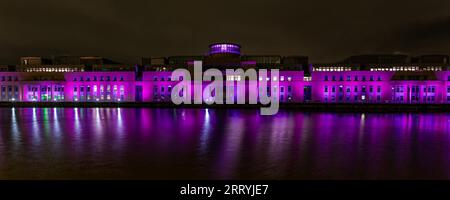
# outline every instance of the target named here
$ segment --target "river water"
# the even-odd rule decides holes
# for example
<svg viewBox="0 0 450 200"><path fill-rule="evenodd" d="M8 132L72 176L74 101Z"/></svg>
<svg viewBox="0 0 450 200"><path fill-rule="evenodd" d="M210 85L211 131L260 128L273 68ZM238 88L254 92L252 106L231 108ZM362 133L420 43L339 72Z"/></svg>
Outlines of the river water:
<svg viewBox="0 0 450 200"><path fill-rule="evenodd" d="M309 113L298 111L281 110L276 116L260 116L257 110L195 109L115 108L0 108L0 179L450 179L450 114L439 114Z"/></svg>

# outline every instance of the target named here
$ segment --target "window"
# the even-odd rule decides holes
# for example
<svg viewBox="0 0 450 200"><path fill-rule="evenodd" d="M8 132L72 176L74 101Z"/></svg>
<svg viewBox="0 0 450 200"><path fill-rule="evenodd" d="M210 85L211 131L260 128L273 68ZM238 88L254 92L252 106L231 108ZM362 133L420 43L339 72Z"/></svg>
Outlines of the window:
<svg viewBox="0 0 450 200"><path fill-rule="evenodd" d="M370 86L369 88L369 92L372 93L373 91L373 86Z"/></svg>
<svg viewBox="0 0 450 200"><path fill-rule="evenodd" d="M374 81L374 77L372 76L370 76L370 81Z"/></svg>
<svg viewBox="0 0 450 200"><path fill-rule="evenodd" d="M354 79L356 81L358 81L358 76L355 76Z"/></svg>
<svg viewBox="0 0 450 200"><path fill-rule="evenodd" d="M324 88L324 92L328 92L328 86L325 86Z"/></svg>
<svg viewBox="0 0 450 200"><path fill-rule="evenodd" d="M358 92L358 87L356 85L354 88L354 92Z"/></svg>
<svg viewBox="0 0 450 200"><path fill-rule="evenodd" d="M158 79L157 76L154 76L153 79L155 81L159 80Z"/></svg>
<svg viewBox="0 0 450 200"><path fill-rule="evenodd" d="M100 81L103 81L104 80L102 75L101 77L100 75Z"/></svg>
<svg viewBox="0 0 450 200"><path fill-rule="evenodd" d="M114 75L113 81L117 81L117 77L115 76Z"/></svg>
<svg viewBox="0 0 450 200"><path fill-rule="evenodd" d="M120 81L124 81L124 79L122 75L120 78Z"/></svg>
<svg viewBox="0 0 450 200"><path fill-rule="evenodd" d="M381 86L378 86L377 88L377 92L380 93L381 91Z"/></svg>
<svg viewBox="0 0 450 200"><path fill-rule="evenodd" d="M351 81L351 77L349 76L347 76L347 81Z"/></svg>
<svg viewBox="0 0 450 200"><path fill-rule="evenodd" d="M362 81L366 81L366 79L364 75L362 78Z"/></svg>
<svg viewBox="0 0 450 200"><path fill-rule="evenodd" d="M429 92L434 93L435 91L435 86L432 86L428 87L428 92L431 93Z"/></svg>
<svg viewBox="0 0 450 200"><path fill-rule="evenodd" d="M336 77L334 76L332 76L332 81L336 81Z"/></svg>
<svg viewBox="0 0 450 200"><path fill-rule="evenodd" d="M378 76L377 80L379 81L383 80L381 78L381 76Z"/></svg>
<svg viewBox="0 0 450 200"><path fill-rule="evenodd" d="M291 92L292 88L291 86L288 86L288 92Z"/></svg>
<svg viewBox="0 0 450 200"><path fill-rule="evenodd" d="M97 81L97 77L95 75L93 79L95 81Z"/></svg>
<svg viewBox="0 0 450 200"><path fill-rule="evenodd" d="M77 87L74 87L74 92L77 92Z"/></svg>
<svg viewBox="0 0 450 200"><path fill-rule="evenodd" d="M335 86L332 87L332 92L335 92Z"/></svg>
<svg viewBox="0 0 450 200"><path fill-rule="evenodd" d="M284 92L284 87L282 85L280 88L280 92Z"/></svg>
<svg viewBox="0 0 450 200"><path fill-rule="evenodd" d="M339 81L343 81L343 76L340 76Z"/></svg>
<svg viewBox="0 0 450 200"><path fill-rule="evenodd" d="M328 76L324 76L324 80L327 81L328 81Z"/></svg>

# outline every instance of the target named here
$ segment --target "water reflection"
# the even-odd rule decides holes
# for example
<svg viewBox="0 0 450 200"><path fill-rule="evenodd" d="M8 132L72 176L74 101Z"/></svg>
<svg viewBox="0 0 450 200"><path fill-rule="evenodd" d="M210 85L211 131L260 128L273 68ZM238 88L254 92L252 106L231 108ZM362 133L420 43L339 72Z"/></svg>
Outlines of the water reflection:
<svg viewBox="0 0 450 200"><path fill-rule="evenodd" d="M138 179L351 179L450 179L450 114L353 114L331 113L308 113L283 111L274 117L260 115L254 110L172 109L92 108L0 108L0 179L32 179L36 178L59 179L113 178Z"/></svg>

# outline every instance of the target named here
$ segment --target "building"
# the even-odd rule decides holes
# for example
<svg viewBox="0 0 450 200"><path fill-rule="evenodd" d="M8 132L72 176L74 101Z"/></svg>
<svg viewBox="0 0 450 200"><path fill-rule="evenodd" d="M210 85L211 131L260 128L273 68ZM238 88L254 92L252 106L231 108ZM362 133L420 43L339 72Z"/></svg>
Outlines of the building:
<svg viewBox="0 0 450 200"><path fill-rule="evenodd" d="M216 43L210 45L207 55L156 57L143 58L140 66L123 64L100 57L92 56L87 57L63 56L49 58L35 57L21 57L17 66L0 66L0 101L45 102L170 102L172 89L179 82L173 80L172 71L178 68L185 68L192 72L194 61L203 61L203 69L216 68L224 72L228 69L279 69L279 76L273 76L270 72L266 78L269 82L267 92L277 96L281 103L385 103L430 104L450 103L450 76L448 55L427 55L411 57L404 55L364 55L352 56L340 62L329 64L309 64L307 56L253 55L241 55L241 45L232 43ZM253 95L257 97L266 89L261 85L262 77L254 81L238 75L224 75L223 79L227 82L223 93L231 93L231 99L241 94L237 90L245 90L246 99ZM215 94L208 86L209 82L203 81L203 89L211 91L213 99ZM274 80L280 84L275 90L270 90L270 84ZM245 88L238 88L238 81L245 81Z"/></svg>

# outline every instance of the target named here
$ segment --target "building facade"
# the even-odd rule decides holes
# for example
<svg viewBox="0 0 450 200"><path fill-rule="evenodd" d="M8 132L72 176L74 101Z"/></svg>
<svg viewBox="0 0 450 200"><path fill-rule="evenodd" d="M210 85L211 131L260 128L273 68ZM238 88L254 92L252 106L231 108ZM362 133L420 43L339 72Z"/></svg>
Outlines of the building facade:
<svg viewBox="0 0 450 200"><path fill-rule="evenodd" d="M309 64L307 56L249 55L241 55L241 46L233 43L217 43L210 45L207 55L160 57L143 58L141 65L126 65L98 57L56 57L52 58L30 57L21 57L17 66L0 66L0 101L41 102L171 102L171 91L179 81L173 81L172 71L178 68L184 68L192 73L195 59L203 61L203 71L212 68L218 69L225 73L226 69L268 69L279 69L279 76L273 76L269 73L266 78L268 82L267 89L261 86L262 76L254 81L238 75L224 75L224 94L231 93L231 97L237 101L237 96L245 93L247 102L251 95L258 97L265 89L270 95L274 95L283 103L393 103L416 104L450 104L450 77L449 58L445 55L426 55L409 58L403 55L367 55L353 56L338 63L328 64ZM279 83L279 88L270 89L270 83L275 81ZM245 81L245 88L238 88L238 81ZM202 84L204 90L208 90L209 81ZM213 99L215 92L211 90ZM237 89L246 91L240 93Z"/></svg>

